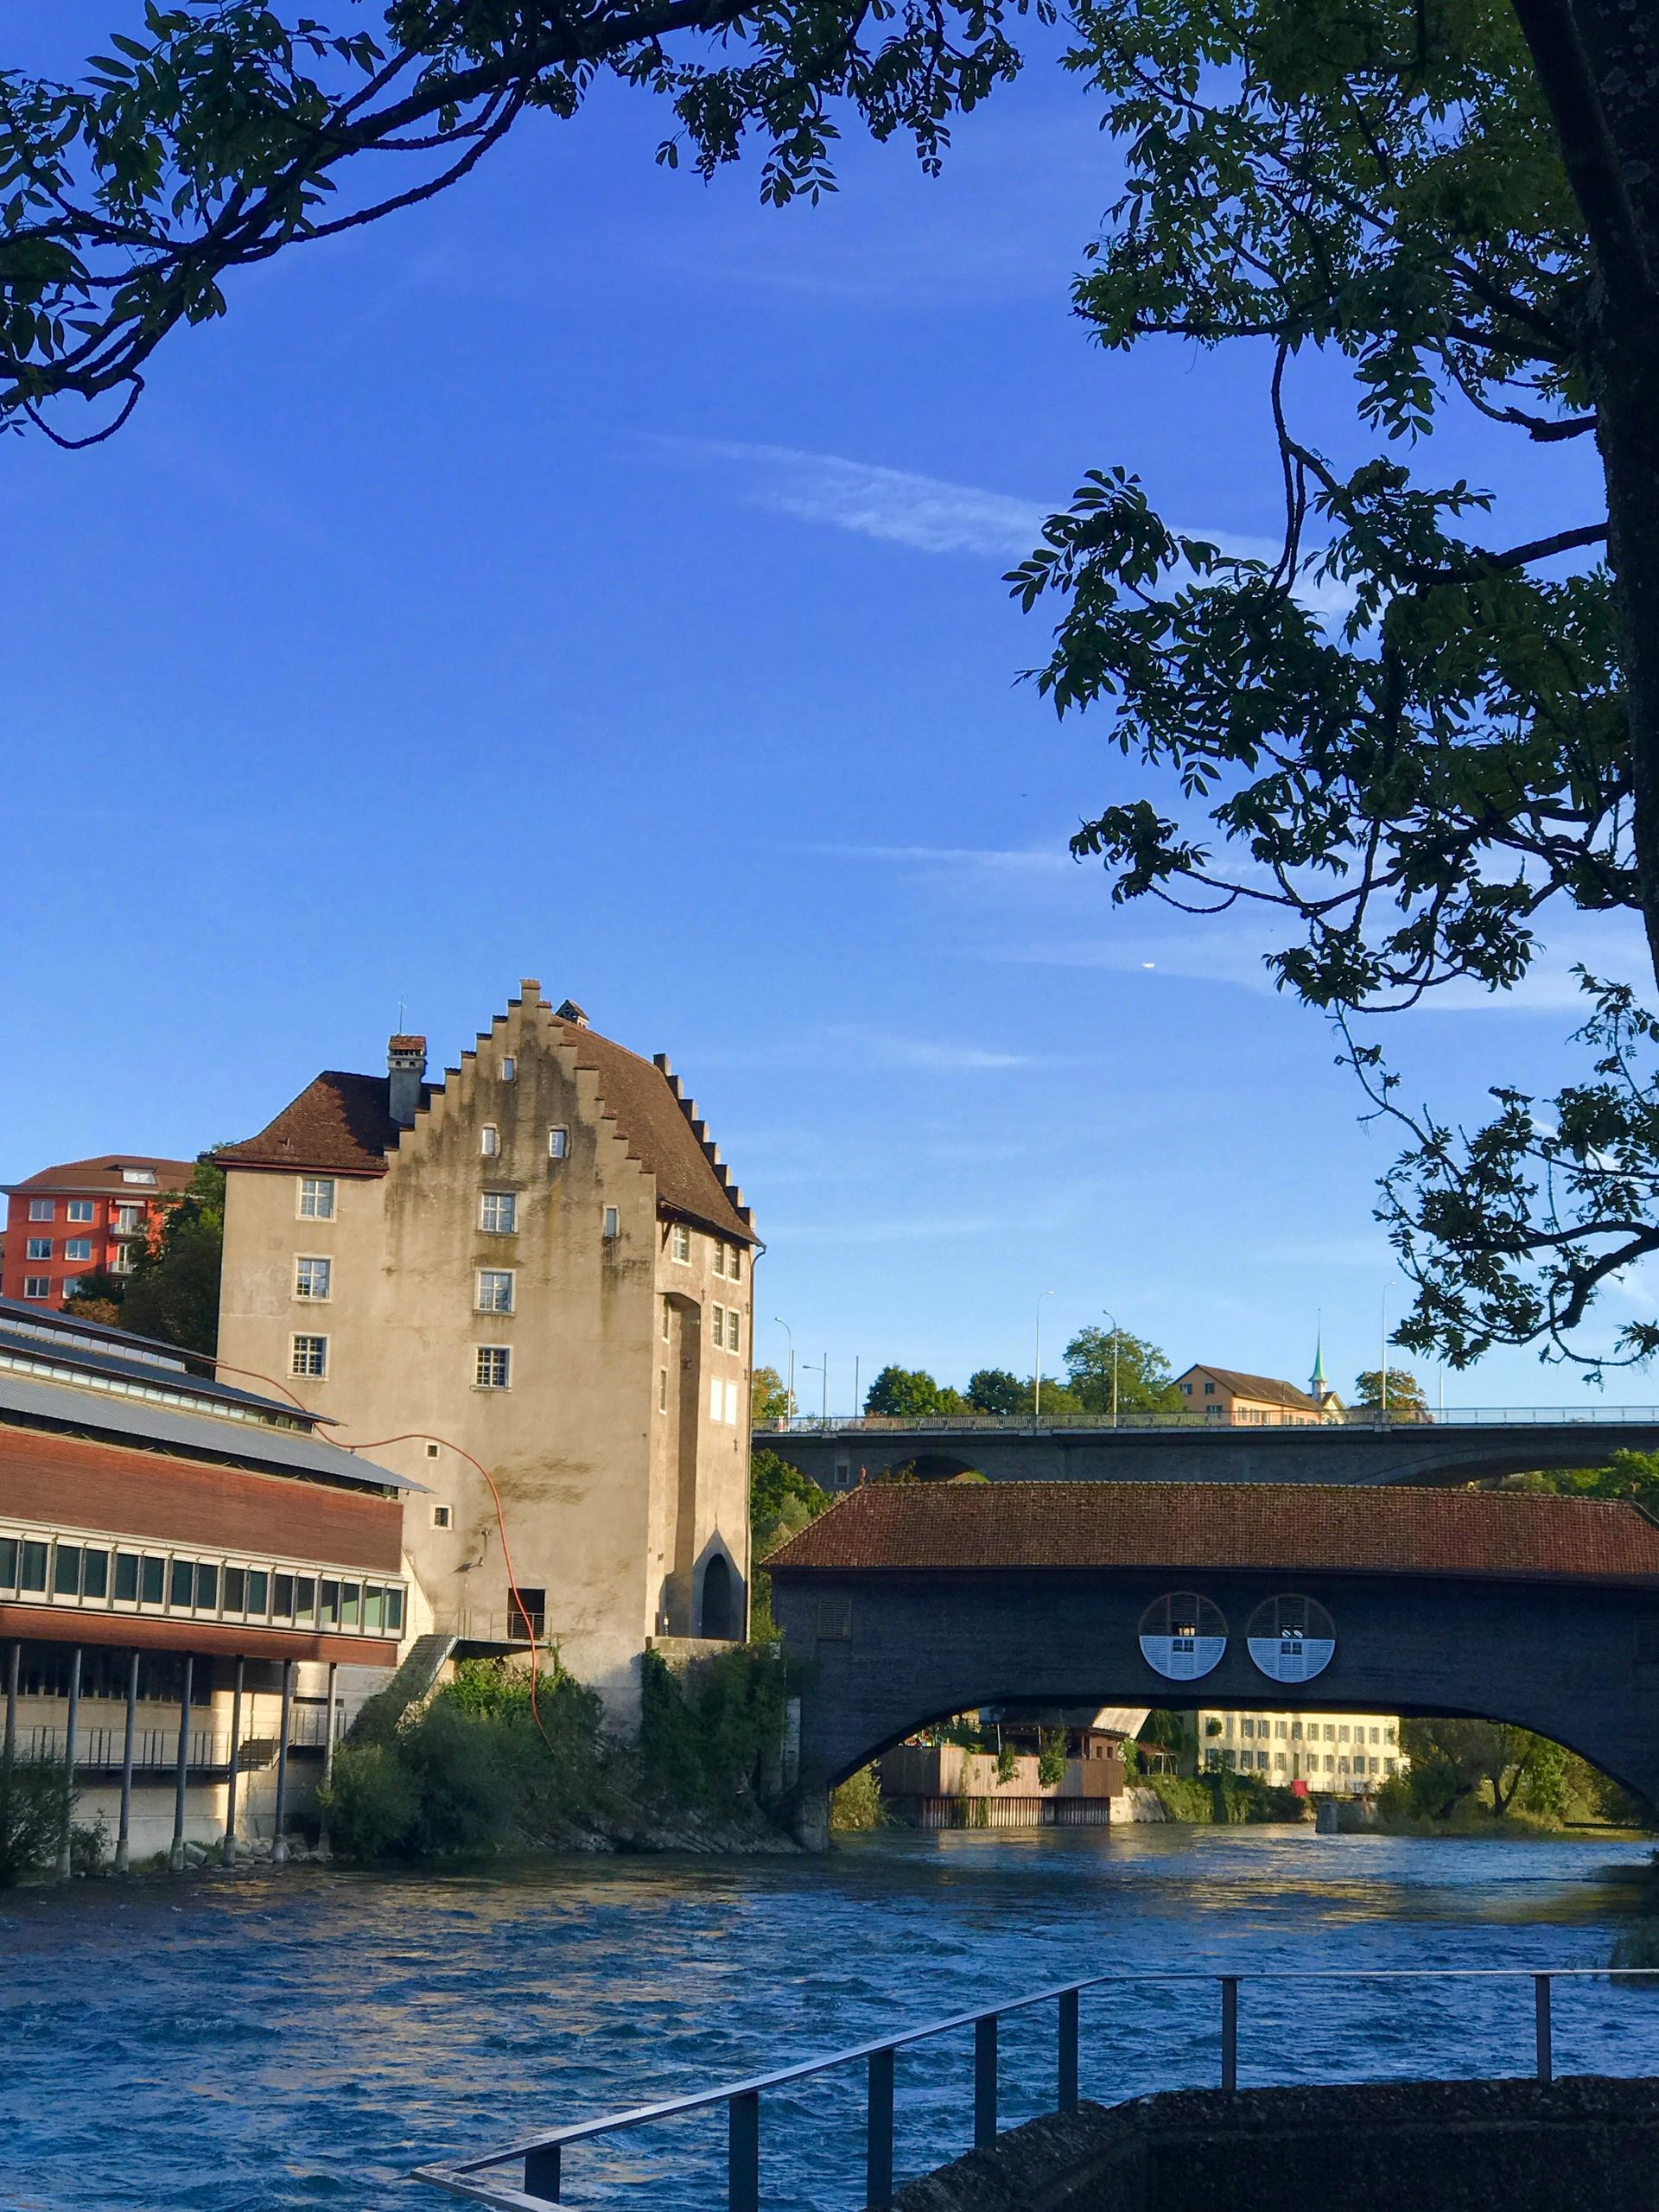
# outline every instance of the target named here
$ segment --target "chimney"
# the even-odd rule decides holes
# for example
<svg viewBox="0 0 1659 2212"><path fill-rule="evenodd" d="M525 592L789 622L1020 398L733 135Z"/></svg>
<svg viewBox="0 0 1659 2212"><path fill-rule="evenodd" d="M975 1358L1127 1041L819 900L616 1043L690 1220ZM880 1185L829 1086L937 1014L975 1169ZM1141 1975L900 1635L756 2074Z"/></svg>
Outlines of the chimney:
<svg viewBox="0 0 1659 2212"><path fill-rule="evenodd" d="M402 1128L413 1127L419 1109L426 1065L427 1040L423 1035L393 1034L388 1040L389 1104L391 1118Z"/></svg>

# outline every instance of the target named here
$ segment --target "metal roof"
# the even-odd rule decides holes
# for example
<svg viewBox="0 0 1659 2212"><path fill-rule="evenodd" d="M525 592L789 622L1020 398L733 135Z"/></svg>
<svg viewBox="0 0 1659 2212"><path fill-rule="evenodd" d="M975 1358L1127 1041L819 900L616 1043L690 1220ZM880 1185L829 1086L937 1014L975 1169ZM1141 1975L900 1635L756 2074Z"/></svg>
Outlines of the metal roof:
<svg viewBox="0 0 1659 2212"><path fill-rule="evenodd" d="M11 1414L59 1423L111 1438L162 1444L226 1459L252 1461L294 1474L322 1475L360 1485L424 1493L426 1486L302 1430L279 1428L204 1410L162 1405L130 1395L115 1393L0 1368L0 1421Z"/></svg>

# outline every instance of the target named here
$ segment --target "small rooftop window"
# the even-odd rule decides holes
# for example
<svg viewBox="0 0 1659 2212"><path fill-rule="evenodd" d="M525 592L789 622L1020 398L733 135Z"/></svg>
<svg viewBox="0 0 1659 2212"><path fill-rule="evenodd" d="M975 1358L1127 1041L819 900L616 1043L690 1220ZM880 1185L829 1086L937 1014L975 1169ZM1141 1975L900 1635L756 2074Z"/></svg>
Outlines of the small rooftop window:
<svg viewBox="0 0 1659 2212"><path fill-rule="evenodd" d="M121 1170L123 1182L130 1185L154 1186L157 1181L154 1169L126 1167Z"/></svg>

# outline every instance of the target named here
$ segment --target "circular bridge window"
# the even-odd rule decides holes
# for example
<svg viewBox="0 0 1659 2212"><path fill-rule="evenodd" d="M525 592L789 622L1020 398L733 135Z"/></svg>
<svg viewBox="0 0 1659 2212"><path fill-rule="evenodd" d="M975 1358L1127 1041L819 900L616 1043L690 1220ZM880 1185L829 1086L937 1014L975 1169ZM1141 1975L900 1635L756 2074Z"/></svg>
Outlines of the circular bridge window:
<svg viewBox="0 0 1659 2212"><path fill-rule="evenodd" d="M1191 1681L1208 1675L1219 1662L1226 1648L1227 1629L1224 1615L1211 1601L1194 1592L1178 1592L1161 1598L1147 1609L1139 1625L1140 1650L1148 1665L1166 1679Z"/></svg>
<svg viewBox="0 0 1659 2212"><path fill-rule="evenodd" d="M1309 1681L1322 1673L1331 1662L1335 1649L1334 1627L1330 1615L1321 1605L1304 1596L1286 1594L1269 1599L1255 1610L1247 1626L1247 1647L1251 1659L1259 1670L1274 1681L1290 1684Z"/></svg>

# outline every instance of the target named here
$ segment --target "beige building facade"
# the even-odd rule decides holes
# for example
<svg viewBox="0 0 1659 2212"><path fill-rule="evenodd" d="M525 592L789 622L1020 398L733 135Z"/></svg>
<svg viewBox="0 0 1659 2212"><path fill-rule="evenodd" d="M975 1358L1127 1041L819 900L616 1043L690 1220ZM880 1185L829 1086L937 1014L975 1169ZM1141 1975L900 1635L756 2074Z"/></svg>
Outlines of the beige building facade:
<svg viewBox="0 0 1659 2212"><path fill-rule="evenodd" d="M1197 1760L1203 1769L1230 1768L1282 1787L1300 1780L1311 1794L1363 1795L1409 1764L1401 1751L1399 1716L1281 1711L1244 1713L1234 1710L1202 1708L1195 1714Z"/></svg>
<svg viewBox="0 0 1659 2212"><path fill-rule="evenodd" d="M1325 1382L1321 1361L1318 1361L1309 1391L1283 1380L1195 1363L1176 1379L1186 1412L1222 1425L1270 1426L1316 1425L1341 1420L1343 1410L1341 1401Z"/></svg>
<svg viewBox="0 0 1659 2212"><path fill-rule="evenodd" d="M283 1382L309 1408L340 1423L334 1436L428 1487L409 1512L405 1541L429 1627L484 1649L547 1643L620 1714L634 1702L638 1656L652 1637L737 1638L746 1633L749 1575L747 1487L754 1229L728 1168L664 1059L646 1060L595 1033L569 1001L554 1011L531 979L439 1084L425 1081L425 1039L393 1037L385 1076L324 1071L257 1136L220 1153L227 1174L219 1358Z"/></svg>

